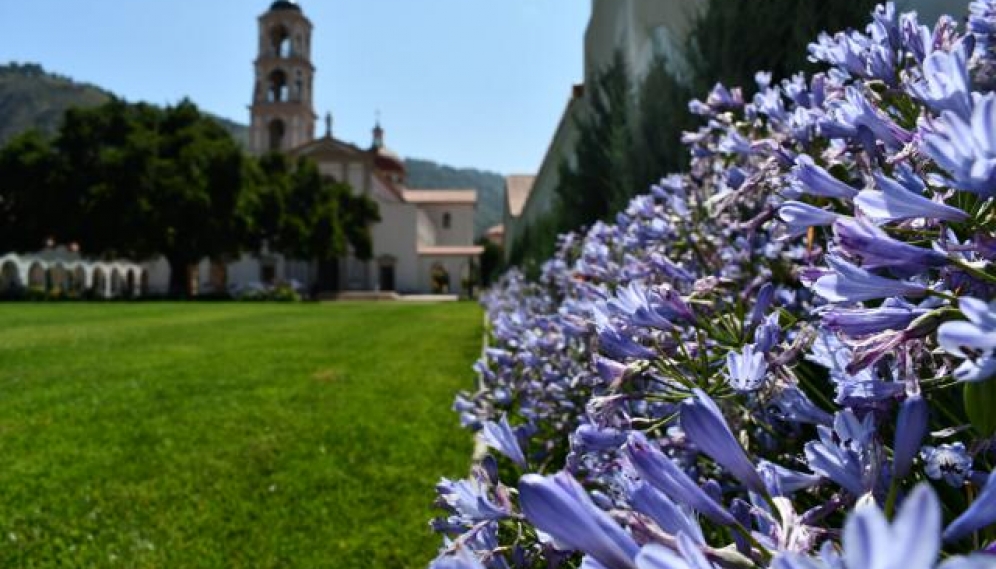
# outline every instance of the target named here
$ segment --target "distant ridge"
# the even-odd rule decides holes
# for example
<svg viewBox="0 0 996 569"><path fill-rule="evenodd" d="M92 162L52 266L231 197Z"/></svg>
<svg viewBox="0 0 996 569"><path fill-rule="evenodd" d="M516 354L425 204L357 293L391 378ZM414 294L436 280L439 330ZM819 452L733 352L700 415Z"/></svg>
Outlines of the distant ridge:
<svg viewBox="0 0 996 569"><path fill-rule="evenodd" d="M36 128L50 135L56 132L66 110L72 107L90 107L102 105L114 95L110 92L91 83L79 82L59 74L46 71L41 65L34 63L11 63L0 66L0 146L5 145L11 138L29 129ZM478 193L478 208L475 223L475 233L481 235L488 227L500 223L502 215L503 177L496 173L469 168L456 168L425 160L412 158L405 161L411 187L429 189L476 189ZM221 117L214 118L245 146L248 140L248 127Z"/></svg>

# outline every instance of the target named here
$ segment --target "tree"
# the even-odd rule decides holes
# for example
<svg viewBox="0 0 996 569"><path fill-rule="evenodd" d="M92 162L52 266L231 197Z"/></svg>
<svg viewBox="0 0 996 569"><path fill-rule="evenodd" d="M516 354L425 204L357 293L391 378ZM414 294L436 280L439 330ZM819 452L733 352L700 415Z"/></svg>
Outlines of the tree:
<svg viewBox="0 0 996 569"><path fill-rule="evenodd" d="M589 81L590 88L587 94L587 107L578 121L579 138L575 150L575 162L564 161L559 165L560 180L555 190L559 213L558 226L561 231L573 230L604 218L624 205L633 192L631 173L629 169L629 155L633 144L631 117L633 108L632 91L628 68L621 54L617 52L612 63Z"/></svg>
<svg viewBox="0 0 996 569"><path fill-rule="evenodd" d="M142 104L130 105L116 98L99 108L69 110L54 144L59 158L59 171L53 185L75 202L75 215L62 225L66 237L79 243L83 252L99 256L126 256L144 260L160 253L171 264L170 294L189 294L186 269L204 257L219 259L239 252L246 222L240 208L246 173L242 149L216 121L201 113L194 104L186 100L164 109Z"/></svg>
<svg viewBox="0 0 996 569"><path fill-rule="evenodd" d="M59 237L53 230L73 217L71 202L62 194L53 190L52 177L56 167L56 156L49 142L37 131L32 130L16 137L0 151L0 241L5 249L17 251L31 251L39 249L47 239Z"/></svg>
<svg viewBox="0 0 996 569"><path fill-rule="evenodd" d="M247 213L251 226L249 244L258 250L265 243L269 249L296 258L312 258L321 261L335 260L345 254L347 244L352 247L354 255L361 259L369 259L372 254L372 240L370 226L380 219L376 203L366 196L354 195L350 186L323 178L313 160L303 156L294 163L283 154L271 153L259 158L254 194L250 199Z"/></svg>

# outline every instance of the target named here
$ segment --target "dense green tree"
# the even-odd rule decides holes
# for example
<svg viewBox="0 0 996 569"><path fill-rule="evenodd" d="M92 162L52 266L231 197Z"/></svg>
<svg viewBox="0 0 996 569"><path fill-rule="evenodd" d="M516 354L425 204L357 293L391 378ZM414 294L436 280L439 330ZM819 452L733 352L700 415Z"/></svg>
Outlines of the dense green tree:
<svg viewBox="0 0 996 569"><path fill-rule="evenodd" d="M100 107L68 110L57 134L51 143L36 132L22 135L0 151L0 241L6 249L38 250L49 238L61 243L76 242L85 255L100 257L130 257L141 261L162 254L171 265L170 290L173 295L188 294L187 268L205 257L222 261L244 250L258 250L264 241L274 250L292 257L331 260L345 253L347 242L359 258L370 258L371 248L370 224L379 220L376 204L364 196L355 196L347 185L334 183L321 176L315 163L308 159L290 160L282 155L269 155L257 160L247 156L224 128L187 100L164 109L144 104L130 104L114 98Z"/></svg>
<svg viewBox="0 0 996 569"><path fill-rule="evenodd" d="M633 111L632 88L629 78L629 70L621 54L617 53L612 63L588 81L589 89L586 95L587 107L578 120L578 140L575 150L575 160L562 162L559 167L560 181L555 190L557 205L559 230L572 230L607 216L624 205L632 193L632 179L629 164L633 143L631 115Z"/></svg>
<svg viewBox="0 0 996 569"><path fill-rule="evenodd" d="M813 71L815 66L807 60L807 47L821 31L833 32L850 28L861 27L869 21L869 15L878 0L765 0L760 2L749 0L713 0L699 16L693 26L687 53L694 92L702 94L718 81L729 86L741 86L749 93L755 90L754 74L759 70L770 71L776 79L786 78L799 71Z"/></svg>
<svg viewBox="0 0 996 569"><path fill-rule="evenodd" d="M54 190L53 175L56 170L57 158L49 142L40 132L32 130L16 137L6 146L0 149L0 242L5 250L24 252L36 250L42 247L47 239L60 238L55 229L73 218L73 209L62 194Z"/></svg>

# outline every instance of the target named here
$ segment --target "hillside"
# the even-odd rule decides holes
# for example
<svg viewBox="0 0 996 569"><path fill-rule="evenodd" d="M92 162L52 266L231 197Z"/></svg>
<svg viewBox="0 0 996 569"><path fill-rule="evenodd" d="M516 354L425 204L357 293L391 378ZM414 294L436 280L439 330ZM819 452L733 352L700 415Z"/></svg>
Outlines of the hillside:
<svg viewBox="0 0 996 569"><path fill-rule="evenodd" d="M49 134L55 133L66 110L72 107L89 107L101 105L114 95L110 92L92 84L78 82L64 76L46 71L40 65L31 63L11 63L6 65L0 65L0 147L20 132L35 128ZM244 145L248 138L246 126L219 117L214 118Z"/></svg>
<svg viewBox="0 0 996 569"><path fill-rule="evenodd" d="M45 71L40 65L12 63L0 66L0 147L16 135L33 127L50 134L55 133L65 111L72 106L99 106L113 96L110 92L92 84L78 82L64 76ZM478 210L474 226L479 235L487 228L500 222L502 214L503 178L500 174L468 168L456 168L421 159L407 159L409 186L428 189L476 189L478 193ZM244 145L248 139L248 127L220 117L215 118Z"/></svg>

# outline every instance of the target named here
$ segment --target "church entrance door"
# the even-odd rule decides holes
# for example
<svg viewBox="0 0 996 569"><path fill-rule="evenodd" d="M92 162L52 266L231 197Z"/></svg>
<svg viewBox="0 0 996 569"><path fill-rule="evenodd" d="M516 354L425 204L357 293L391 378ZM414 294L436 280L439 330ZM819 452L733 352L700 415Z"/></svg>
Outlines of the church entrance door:
<svg viewBox="0 0 996 569"><path fill-rule="evenodd" d="M395 291L395 280L394 265L384 265L380 267L379 283L381 291Z"/></svg>

